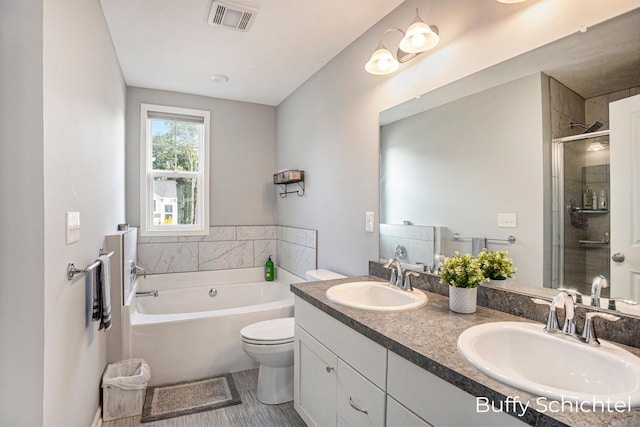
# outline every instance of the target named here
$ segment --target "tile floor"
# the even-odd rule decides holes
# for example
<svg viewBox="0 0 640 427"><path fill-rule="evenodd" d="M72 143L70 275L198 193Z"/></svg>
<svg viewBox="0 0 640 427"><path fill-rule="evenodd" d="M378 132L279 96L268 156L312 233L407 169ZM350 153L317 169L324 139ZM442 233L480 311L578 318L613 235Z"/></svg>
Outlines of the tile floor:
<svg viewBox="0 0 640 427"><path fill-rule="evenodd" d="M277 405L265 405L259 402L256 397L256 390L258 369L252 369L231 374L242 400L241 404L201 413L148 423L140 424L140 416L119 419L102 423L102 427L206 427L210 426L221 427L302 427L306 425L294 409L293 402Z"/></svg>

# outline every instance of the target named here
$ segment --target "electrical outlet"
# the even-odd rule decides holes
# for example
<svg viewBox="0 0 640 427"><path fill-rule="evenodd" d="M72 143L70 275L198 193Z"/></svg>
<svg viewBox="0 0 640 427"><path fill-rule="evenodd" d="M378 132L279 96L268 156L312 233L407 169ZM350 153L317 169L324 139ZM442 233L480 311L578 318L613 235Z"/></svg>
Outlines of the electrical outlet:
<svg viewBox="0 0 640 427"><path fill-rule="evenodd" d="M70 244L76 242L80 240L80 212L66 212L65 216L66 218L66 244Z"/></svg>
<svg viewBox="0 0 640 427"><path fill-rule="evenodd" d="M373 233L374 231L374 212L366 212L365 215L365 228L366 232L370 232Z"/></svg>
<svg viewBox="0 0 640 427"><path fill-rule="evenodd" d="M498 216L498 227L503 228L516 228L517 226L516 215L515 213L499 213Z"/></svg>

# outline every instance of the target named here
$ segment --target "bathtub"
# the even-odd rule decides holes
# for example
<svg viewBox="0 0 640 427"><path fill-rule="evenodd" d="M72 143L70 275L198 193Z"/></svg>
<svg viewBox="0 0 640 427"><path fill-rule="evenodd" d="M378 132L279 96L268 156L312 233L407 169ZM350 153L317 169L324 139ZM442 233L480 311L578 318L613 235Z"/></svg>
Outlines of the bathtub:
<svg viewBox="0 0 640 427"><path fill-rule="evenodd" d="M258 268L150 275L138 278L133 288L137 290L158 290L158 296L130 297L124 311L123 358L141 357L149 363L152 373L150 385L163 384L213 376L252 368L259 366L243 352L241 345L240 330L249 324L268 319L293 316L293 296L289 289L290 283L300 282L304 280L282 269L276 269L276 282L266 282L263 277L264 269Z"/></svg>

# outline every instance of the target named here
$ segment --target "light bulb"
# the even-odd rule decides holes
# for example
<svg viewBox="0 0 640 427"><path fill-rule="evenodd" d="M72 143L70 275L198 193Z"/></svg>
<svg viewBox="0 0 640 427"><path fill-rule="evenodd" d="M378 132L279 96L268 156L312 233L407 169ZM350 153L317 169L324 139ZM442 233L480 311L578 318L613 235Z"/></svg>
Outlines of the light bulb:
<svg viewBox="0 0 640 427"><path fill-rule="evenodd" d="M381 71L383 71L383 72L388 70L390 66L390 61L386 58L382 58L377 61L376 68Z"/></svg>
<svg viewBox="0 0 640 427"><path fill-rule="evenodd" d="M417 33L411 37L411 45L415 48L419 48L424 45L426 40L425 36L421 33Z"/></svg>

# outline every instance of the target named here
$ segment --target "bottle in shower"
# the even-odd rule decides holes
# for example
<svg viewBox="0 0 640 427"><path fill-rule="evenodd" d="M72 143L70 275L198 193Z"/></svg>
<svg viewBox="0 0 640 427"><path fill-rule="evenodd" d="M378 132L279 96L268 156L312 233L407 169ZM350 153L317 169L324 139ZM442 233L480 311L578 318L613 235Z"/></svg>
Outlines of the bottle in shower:
<svg viewBox="0 0 640 427"><path fill-rule="evenodd" d="M602 190L600 191L599 202L599 209L602 210L607 210L608 208L608 204L606 190Z"/></svg>
<svg viewBox="0 0 640 427"><path fill-rule="evenodd" d="M265 280L268 281L273 281L274 279L274 264L272 260L271 259L271 255L269 255L268 259L265 265Z"/></svg>

